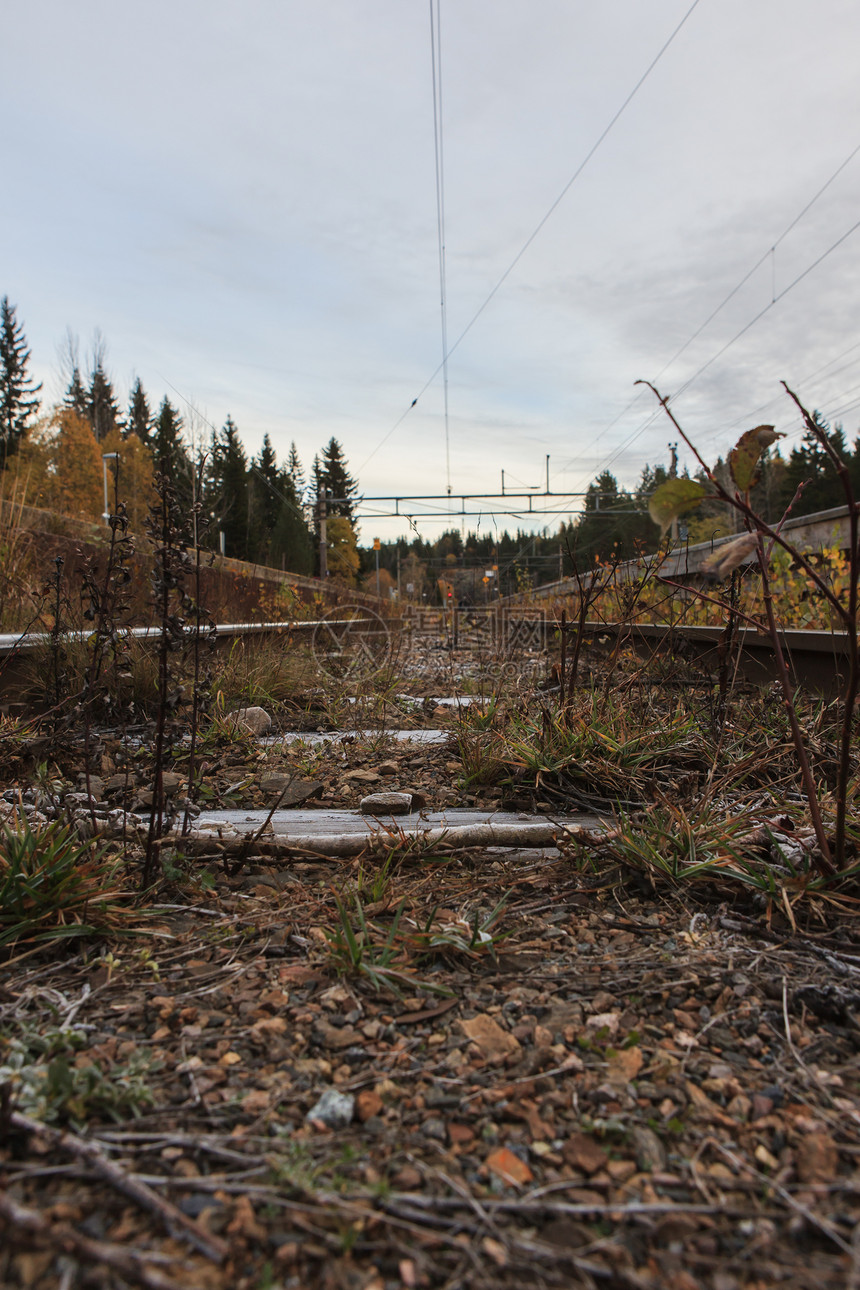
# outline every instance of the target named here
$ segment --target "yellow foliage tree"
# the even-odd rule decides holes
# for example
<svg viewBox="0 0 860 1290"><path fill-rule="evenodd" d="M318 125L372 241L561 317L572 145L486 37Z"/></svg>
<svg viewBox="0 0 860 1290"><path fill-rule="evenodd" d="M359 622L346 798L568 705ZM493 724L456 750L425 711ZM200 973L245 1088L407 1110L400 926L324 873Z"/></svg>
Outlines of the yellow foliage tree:
<svg viewBox="0 0 860 1290"><path fill-rule="evenodd" d="M53 449L56 430L49 417L43 417L33 426L29 428L19 450L12 459L3 480L4 490L15 498L18 503L38 508L50 508L53 486ZM12 490L6 489L7 478Z"/></svg>
<svg viewBox="0 0 860 1290"><path fill-rule="evenodd" d="M379 572L379 593L385 600L390 599L391 590L395 587L394 579L388 570L381 568ZM377 577L375 568L363 577L361 585L363 591L371 595L377 595Z"/></svg>
<svg viewBox="0 0 860 1290"><path fill-rule="evenodd" d="M60 513L98 519L102 516L104 506L103 495L103 466L100 446L88 421L71 410L63 409L56 417L57 432L53 445L53 473L51 503Z"/></svg>
<svg viewBox="0 0 860 1290"><path fill-rule="evenodd" d="M328 520L326 530L327 558L330 575L343 579L351 585L355 585L356 576L359 568L360 560L357 550L357 538L347 517L335 515Z"/></svg>
<svg viewBox="0 0 860 1290"><path fill-rule="evenodd" d="M108 463L108 488L109 504L112 510L116 500L126 505L131 534L138 535L144 534L147 514L154 500L153 484L154 466L151 450L134 433L124 440L117 428L112 428L103 438L100 444L102 453L117 452L119 457Z"/></svg>

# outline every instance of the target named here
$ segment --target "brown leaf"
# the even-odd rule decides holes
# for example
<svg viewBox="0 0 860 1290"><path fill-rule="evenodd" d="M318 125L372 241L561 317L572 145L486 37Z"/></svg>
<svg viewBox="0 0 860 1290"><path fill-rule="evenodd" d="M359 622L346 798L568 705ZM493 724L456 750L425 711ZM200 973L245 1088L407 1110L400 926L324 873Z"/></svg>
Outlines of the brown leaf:
<svg viewBox="0 0 860 1290"><path fill-rule="evenodd" d="M404 1025L415 1024L425 1020L431 1020L446 1013L460 1003L460 999L450 999L435 1007L412 1012L404 1013L394 1018L392 1025Z"/></svg>
<svg viewBox="0 0 860 1290"><path fill-rule="evenodd" d="M500 1242L490 1237L484 1237L481 1243L483 1251L487 1253L496 1265L500 1267L505 1267L508 1262L508 1254L504 1245Z"/></svg>
<svg viewBox="0 0 860 1290"><path fill-rule="evenodd" d="M702 567L720 578L724 577L742 564L755 549L757 541L755 534L746 534L718 547L711 553L703 563Z"/></svg>
<svg viewBox="0 0 860 1290"><path fill-rule="evenodd" d="M356 1097L355 1108L357 1118L362 1124L374 1116L378 1116L384 1107L382 1099L374 1089L364 1089L357 1093Z"/></svg>

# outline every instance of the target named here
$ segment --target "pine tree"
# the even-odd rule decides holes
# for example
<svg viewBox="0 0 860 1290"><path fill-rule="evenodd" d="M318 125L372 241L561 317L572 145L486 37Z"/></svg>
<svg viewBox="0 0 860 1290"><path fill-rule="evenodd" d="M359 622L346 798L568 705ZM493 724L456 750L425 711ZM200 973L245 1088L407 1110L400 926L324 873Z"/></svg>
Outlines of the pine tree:
<svg viewBox="0 0 860 1290"><path fill-rule="evenodd" d="M152 443L156 471L170 479L180 505L190 513L194 495L193 478L193 466L182 437L182 419L178 411L165 396L155 421Z"/></svg>
<svg viewBox="0 0 860 1290"><path fill-rule="evenodd" d="M128 413L125 425L125 439L134 434L145 444L149 444L153 421L152 414L147 397L142 386L139 376L135 382L130 395Z"/></svg>
<svg viewBox="0 0 860 1290"><path fill-rule="evenodd" d="M92 426L97 442L103 440L107 434L120 426L121 418L111 382L104 369L104 345L97 336L89 387L86 394L87 401L86 414Z"/></svg>
<svg viewBox="0 0 860 1290"><path fill-rule="evenodd" d="M807 429L803 434L800 445L792 450L781 482L780 497L780 511L792 503L799 486L804 485L801 495L792 508L792 515L807 515L843 504L844 496L835 467L815 435ZM841 424L832 431L818 411L813 411L813 420L826 437L832 449L843 459L849 456Z"/></svg>
<svg viewBox="0 0 860 1290"><path fill-rule="evenodd" d="M0 432L3 438L3 467L9 456L16 452L25 434L28 422L41 405L37 396L42 384L34 384L28 374L30 352L27 347L22 325L16 319L14 306L9 305L8 297L4 296L0 305Z"/></svg>
<svg viewBox="0 0 860 1290"><path fill-rule="evenodd" d="M248 554L249 524L248 497L248 471L247 458L233 419L229 414L222 430L213 436L210 468L211 492L216 525L225 535L225 553L231 558L246 559Z"/></svg>
<svg viewBox="0 0 860 1290"><path fill-rule="evenodd" d="M349 474L342 447L336 438L332 437L322 453L322 460L319 472L319 480L324 486L329 496L328 509L329 514L344 516L354 528L355 517L355 499L358 489L357 481Z"/></svg>
<svg viewBox="0 0 860 1290"><path fill-rule="evenodd" d="M79 366L75 365L72 369L68 385L61 404L63 409L73 412L78 416L86 418L88 410L88 395L81 378Z"/></svg>
<svg viewBox="0 0 860 1290"><path fill-rule="evenodd" d="M283 484L283 495L277 520L273 532L269 557L272 564L298 574L310 575L314 572L316 557L316 548L313 536L308 527L294 489L291 476L286 473L282 476Z"/></svg>
<svg viewBox="0 0 860 1290"><path fill-rule="evenodd" d="M307 486L301 461L295 441L291 441L286 470L291 480L297 498L303 501Z"/></svg>
<svg viewBox="0 0 860 1290"><path fill-rule="evenodd" d="M278 469L276 455L269 436L265 434L259 455L251 460L248 474L249 542L249 558L258 563L268 563L272 537L281 503L282 472Z"/></svg>

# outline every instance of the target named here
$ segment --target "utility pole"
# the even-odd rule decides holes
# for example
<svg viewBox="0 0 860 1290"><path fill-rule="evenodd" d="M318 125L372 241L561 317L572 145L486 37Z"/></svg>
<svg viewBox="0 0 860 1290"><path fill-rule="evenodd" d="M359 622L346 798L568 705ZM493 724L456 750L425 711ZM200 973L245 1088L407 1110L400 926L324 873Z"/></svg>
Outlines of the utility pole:
<svg viewBox="0 0 860 1290"><path fill-rule="evenodd" d="M324 580L328 577L327 560L326 512L326 492L324 488L320 493L318 500L319 538L320 578Z"/></svg>
<svg viewBox="0 0 860 1290"><path fill-rule="evenodd" d="M375 556L376 586L376 593L378 598L381 598L380 583L380 551L381 543L379 538L375 538L373 545Z"/></svg>
<svg viewBox="0 0 860 1290"><path fill-rule="evenodd" d="M677 478L678 456L677 447L677 443L671 443L667 445L670 451L671 456L670 460L669 477L671 480ZM672 545L675 546L679 543L679 526L677 517L672 520L671 527L671 537Z"/></svg>

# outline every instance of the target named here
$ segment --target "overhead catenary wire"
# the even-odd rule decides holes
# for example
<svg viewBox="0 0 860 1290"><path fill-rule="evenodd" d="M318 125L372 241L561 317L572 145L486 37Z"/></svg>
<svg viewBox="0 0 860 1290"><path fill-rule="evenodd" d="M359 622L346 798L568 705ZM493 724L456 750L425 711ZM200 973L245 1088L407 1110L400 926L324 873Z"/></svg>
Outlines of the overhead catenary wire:
<svg viewBox="0 0 860 1290"><path fill-rule="evenodd" d="M727 341L688 378L671 397L676 400L689 390L692 385L730 348L831 254L860 228L860 220L858 220L795 278L736 333ZM603 459L594 469L599 472L607 469L635 442L640 438L659 415L659 410L655 410L638 429L631 433L626 440Z"/></svg>
<svg viewBox="0 0 860 1290"><path fill-rule="evenodd" d="M775 240L672 356L661 368L653 379L654 385L711 323L804 218L841 173L860 152L858 143L836 168ZM655 420L657 414L649 414L646 422L619 447L615 449L594 469L598 472L609 467L626 448L643 434ZM598 435L599 440L645 396L641 389ZM744 330L751 326L825 257L829 251L777 296L772 286L771 303ZM555 475L573 466L582 456L564 462ZM709 361L714 361L742 335L742 331ZM704 370L704 366L685 384L690 385Z"/></svg>
<svg viewBox="0 0 860 1290"><path fill-rule="evenodd" d="M441 329L445 448L446 483L447 491L451 493L448 364L446 258L444 177L443 108L442 95L442 61L440 0L430 0L431 63L433 84L433 110L437 229L440 289Z"/></svg>
<svg viewBox="0 0 860 1290"><path fill-rule="evenodd" d="M446 358L455 352L497 294L581 175L671 46L702 0L694 0L622 102L557 196L454 342L446 352ZM358 469L362 470L393 435L444 367L440 362L413 400L383 437Z"/></svg>

